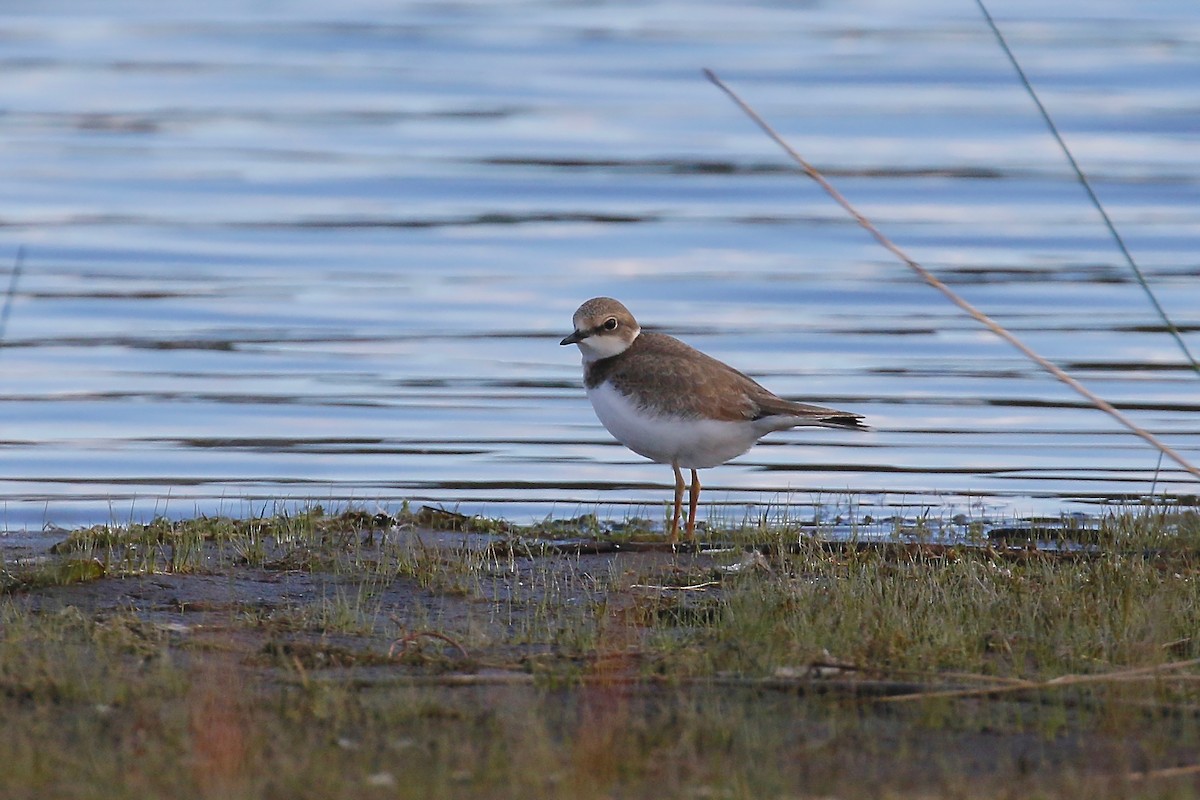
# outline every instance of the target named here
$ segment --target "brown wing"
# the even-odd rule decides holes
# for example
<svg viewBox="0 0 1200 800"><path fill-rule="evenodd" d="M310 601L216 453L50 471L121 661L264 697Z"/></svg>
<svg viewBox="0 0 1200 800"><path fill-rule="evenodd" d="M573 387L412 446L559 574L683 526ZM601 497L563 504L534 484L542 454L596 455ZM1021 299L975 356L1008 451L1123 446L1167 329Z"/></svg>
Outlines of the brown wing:
<svg viewBox="0 0 1200 800"><path fill-rule="evenodd" d="M811 424L829 427L840 427L866 429L866 425L862 423L862 415L814 405L789 401L769 393L769 398L760 398L756 401L760 411L758 418L775 415L784 415L802 417L811 420Z"/></svg>
<svg viewBox="0 0 1200 800"><path fill-rule="evenodd" d="M778 397L743 373L665 334L642 332L624 354L591 365L585 378L590 387L609 379L624 394L638 396L641 388L654 386L654 397L641 395L642 403L668 413L684 416L705 415L727 421L751 421L779 414L812 419L812 424L857 427L858 415L789 401Z"/></svg>

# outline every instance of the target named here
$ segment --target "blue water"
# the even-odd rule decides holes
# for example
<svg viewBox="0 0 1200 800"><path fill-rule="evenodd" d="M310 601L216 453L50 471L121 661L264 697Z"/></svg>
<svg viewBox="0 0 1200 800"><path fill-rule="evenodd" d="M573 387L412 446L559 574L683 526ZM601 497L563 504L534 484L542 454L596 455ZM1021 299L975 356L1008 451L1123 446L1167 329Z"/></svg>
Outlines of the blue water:
<svg viewBox="0 0 1200 800"><path fill-rule="evenodd" d="M586 404L575 350L557 347L579 302L598 293L622 298L644 324L671 332L750 373L781 395L866 414L871 433L813 430L774 434L747 455L705 474L705 515L724 519L766 507L804 517L818 504L876 514L920 512L990 518L1102 511L1149 495L1195 498L1197 482L1047 376L921 283L848 218L700 75L714 68L895 241L989 314L1198 463L1200 456L1200 385L1130 274L971 2L599 3L208 2L203 8L138 0L108 3L8 2L0 19L0 286L6 286L19 245L28 250L0 352L0 530L211 513L256 514L293 502L393 507L405 500L509 517L661 515L672 473L615 445ZM1172 318L1200 353L1200 8L1194 1L1049 3L993 1L991 9Z"/></svg>

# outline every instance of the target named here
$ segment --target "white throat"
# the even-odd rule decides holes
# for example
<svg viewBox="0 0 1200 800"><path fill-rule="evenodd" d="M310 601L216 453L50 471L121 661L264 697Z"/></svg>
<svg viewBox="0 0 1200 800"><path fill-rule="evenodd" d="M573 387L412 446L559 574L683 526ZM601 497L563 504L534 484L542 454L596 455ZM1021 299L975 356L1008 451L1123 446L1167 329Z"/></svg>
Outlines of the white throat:
<svg viewBox="0 0 1200 800"><path fill-rule="evenodd" d="M615 335L595 334L576 343L581 351L582 359L584 364L618 355L628 349L641 330L634 332L633 337L627 341L623 336Z"/></svg>

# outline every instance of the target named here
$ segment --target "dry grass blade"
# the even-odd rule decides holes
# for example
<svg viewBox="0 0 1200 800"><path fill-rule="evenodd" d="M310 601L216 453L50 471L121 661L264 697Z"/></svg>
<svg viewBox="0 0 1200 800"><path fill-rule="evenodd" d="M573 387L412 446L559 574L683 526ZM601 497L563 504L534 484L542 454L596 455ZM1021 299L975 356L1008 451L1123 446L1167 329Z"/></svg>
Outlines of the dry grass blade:
<svg viewBox="0 0 1200 800"><path fill-rule="evenodd" d="M965 689L936 690L925 692L917 692L884 698L882 702L905 702L938 698L960 698L976 696L988 696L1003 693L1048 689L1085 684L1114 683L1143 679L1152 675L1160 676L1169 672L1200 665L1200 659L1190 659L1159 665L1099 674L1066 675L1043 681L1025 681L1003 685Z"/></svg>
<svg viewBox="0 0 1200 800"><path fill-rule="evenodd" d="M629 589L639 589L668 592L673 591L703 591L708 588L721 585L719 581L708 581L702 583L678 586L651 584L630 584Z"/></svg>
<svg viewBox="0 0 1200 800"><path fill-rule="evenodd" d="M389 648L388 657L393 658L398 655L402 655L408 651L409 647L422 638L433 638L444 642L456 649L464 660L468 660L470 656L463 645L451 637L435 631L417 631L394 640Z"/></svg>
<svg viewBox="0 0 1200 800"><path fill-rule="evenodd" d="M933 672L925 670L898 669L857 665L838 662L816 661L810 663L810 670L836 670L881 675L893 678L925 678L943 681L947 680L968 681L1002 686L1027 686L1030 682L1023 679L969 672L951 671Z"/></svg>
<svg viewBox="0 0 1200 800"><path fill-rule="evenodd" d="M1136 772L1131 772L1126 776L1129 781L1140 781L1163 778L1182 777L1200 774L1200 764L1189 765Z"/></svg>
<svg viewBox="0 0 1200 800"><path fill-rule="evenodd" d="M1196 478L1200 480L1200 469L1190 463L1182 455L1054 364L1037 353L1012 333L971 304L912 258L893 242L859 211L817 170L796 151L750 106L712 71L705 69L704 73L708 79L729 96L738 107L745 113L848 213L886 249L957 306L1055 377L1171 459Z"/></svg>

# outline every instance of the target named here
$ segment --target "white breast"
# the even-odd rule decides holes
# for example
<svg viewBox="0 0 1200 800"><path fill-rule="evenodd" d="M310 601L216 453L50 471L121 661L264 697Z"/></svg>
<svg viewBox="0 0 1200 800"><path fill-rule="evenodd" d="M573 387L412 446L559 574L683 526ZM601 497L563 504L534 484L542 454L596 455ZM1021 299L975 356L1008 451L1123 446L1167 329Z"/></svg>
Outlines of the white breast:
<svg viewBox="0 0 1200 800"><path fill-rule="evenodd" d="M638 406L607 383L603 383L586 391L597 416L608 431L625 446L637 453L654 461L690 468L706 468L721 464L747 451L766 430L757 430L753 423L695 419L656 415Z"/></svg>

